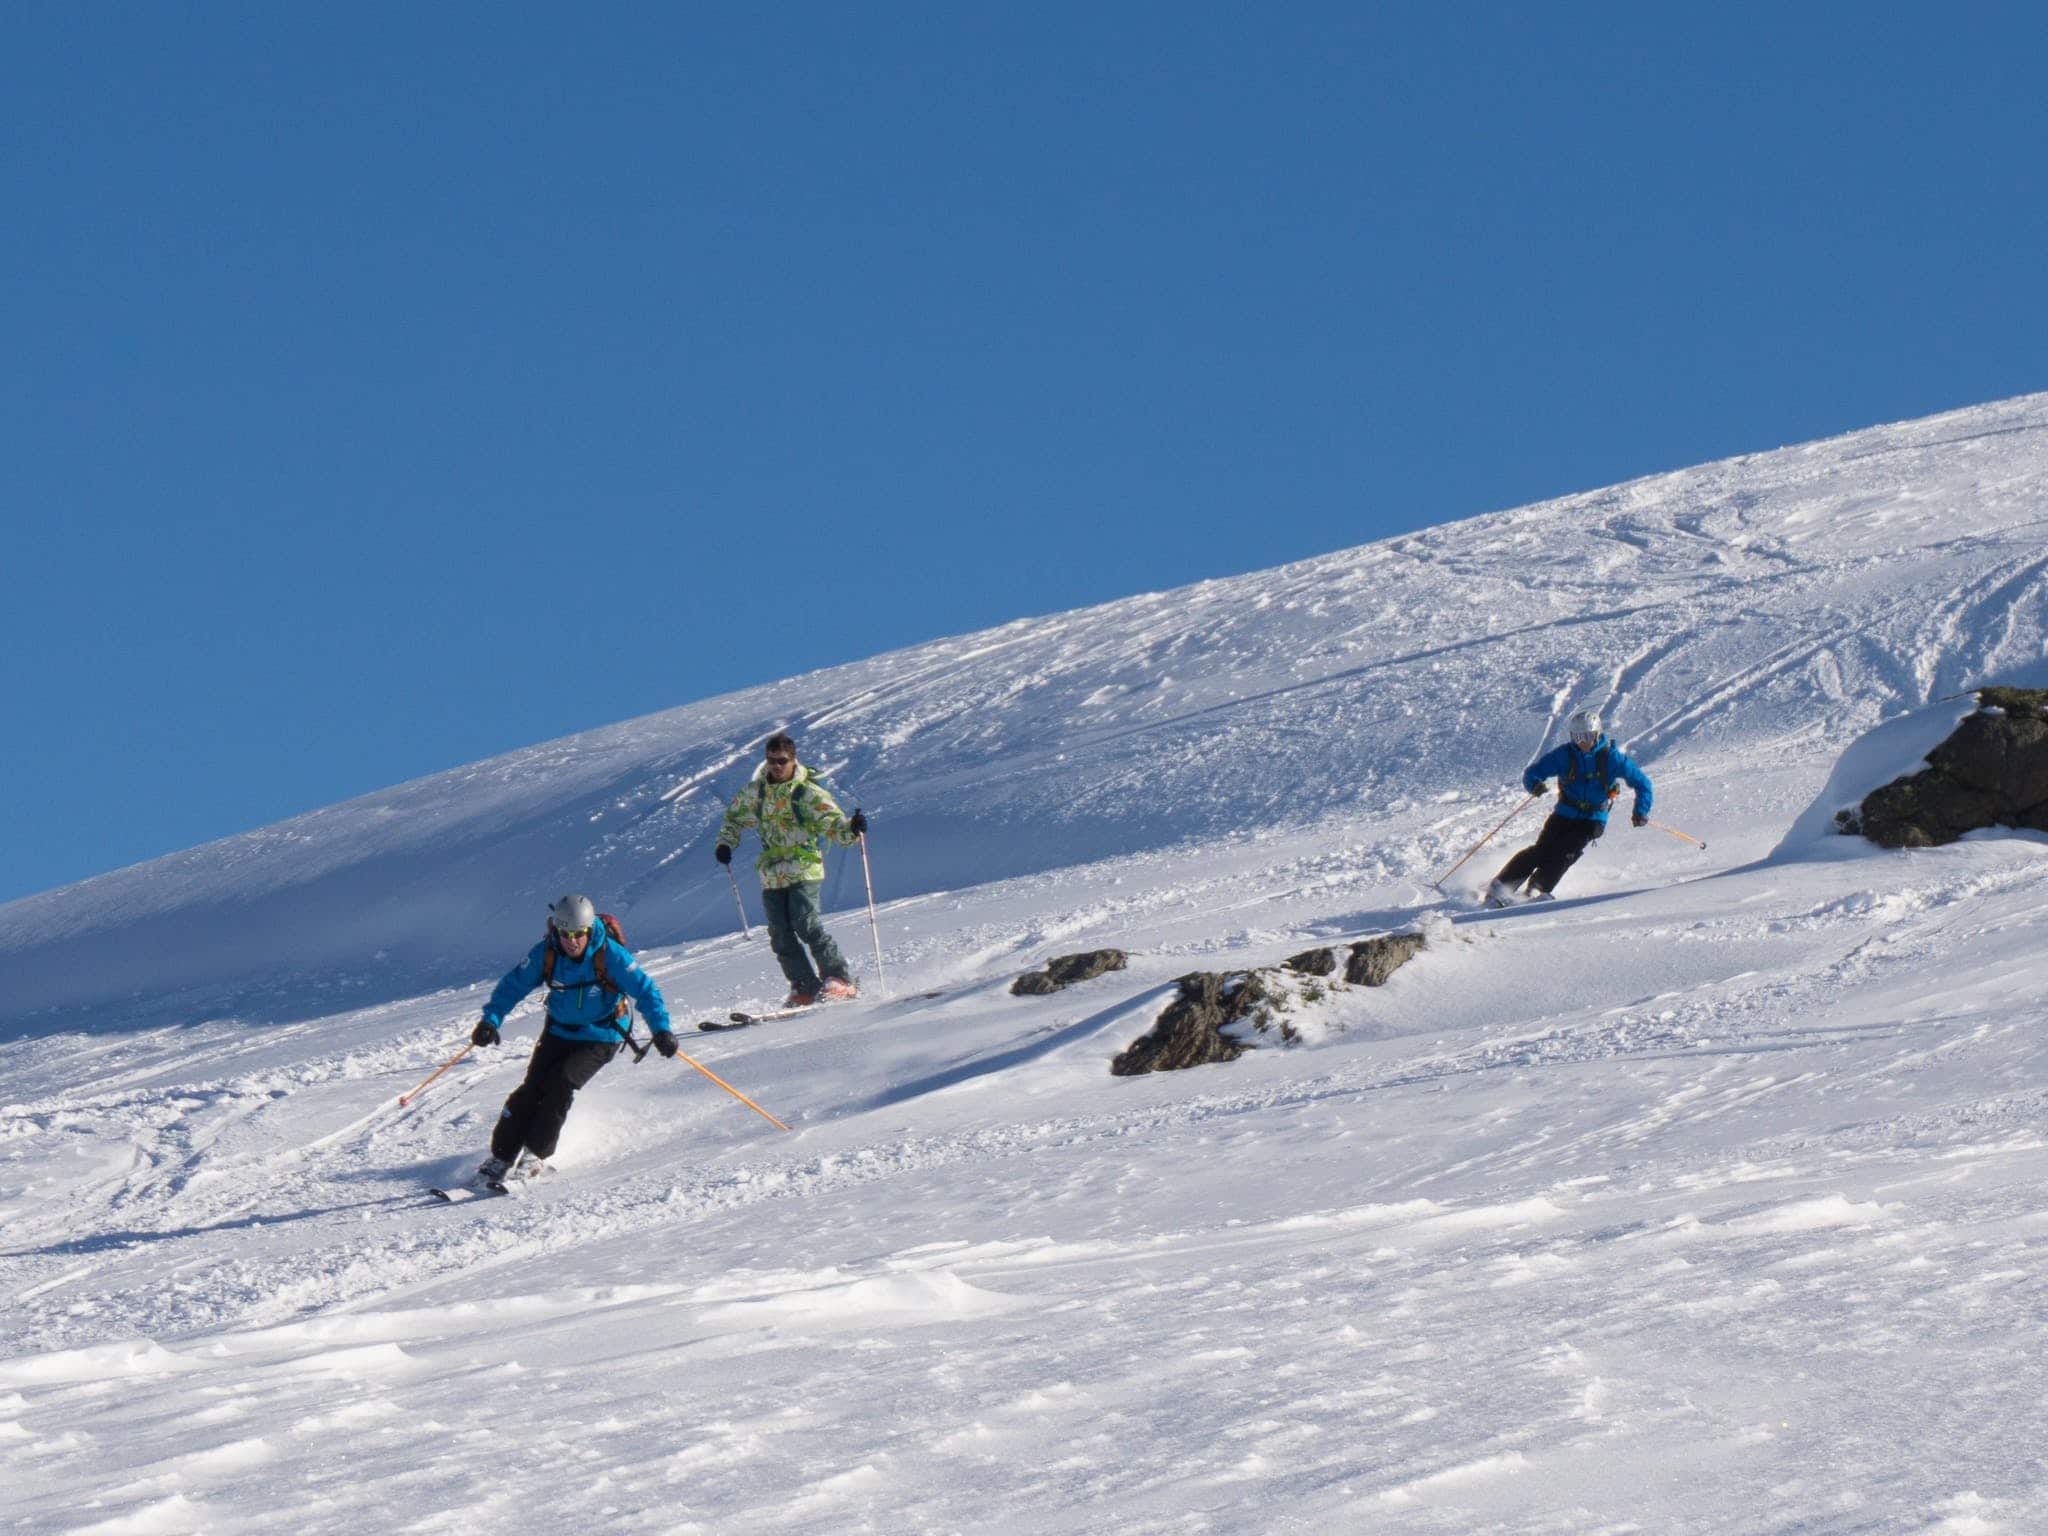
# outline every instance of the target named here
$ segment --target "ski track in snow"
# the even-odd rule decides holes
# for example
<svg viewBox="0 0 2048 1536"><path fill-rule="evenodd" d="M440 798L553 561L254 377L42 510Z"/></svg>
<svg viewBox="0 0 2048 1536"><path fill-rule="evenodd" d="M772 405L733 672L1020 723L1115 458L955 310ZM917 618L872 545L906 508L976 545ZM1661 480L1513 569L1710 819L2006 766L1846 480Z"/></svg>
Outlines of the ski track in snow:
<svg viewBox="0 0 2048 1536"><path fill-rule="evenodd" d="M2043 1409L2029 1364L2047 1330L2046 838L2022 834L1891 856L1817 833L1836 764L1881 726L1922 751L1957 717L1936 702L1978 681L2048 682L2047 397L2034 397L1484 517L1297 565L968 636L568 739L0 909L0 947L80 933L0 1020L0 1529L105 1531L402 1530L837 1531L2018 1532L2044 1528ZM538 1025L533 1006L404 1111L395 1100L457 1047L492 978L530 943L532 913L562 884L631 892L627 921L697 1057L791 1122L783 1136L679 1063L616 1061L579 1100L552 1176L520 1197L443 1206L424 1191L473 1164ZM687 1026L778 992L764 942L734 936L723 877L690 873L766 733L789 723L873 806L891 994L717 1036ZM1405 924L1428 911L1432 946L1383 989L1334 989L1297 1019L1306 1044L1195 1072L1121 1081L1105 1069L1187 969L1242 966ZM1429 883L1521 799L1514 778L1577 701L1600 705L1657 779L1660 815L1707 839L1711 854L1618 822L1550 906L1475 912L1469 894L1539 823L1531 809L1439 894ZM190 936L230 901L323 931L272 977ZM1047 955L1112 942L1132 966L1050 998L1010 998L1009 979ZM861 957L860 911L832 923Z"/></svg>

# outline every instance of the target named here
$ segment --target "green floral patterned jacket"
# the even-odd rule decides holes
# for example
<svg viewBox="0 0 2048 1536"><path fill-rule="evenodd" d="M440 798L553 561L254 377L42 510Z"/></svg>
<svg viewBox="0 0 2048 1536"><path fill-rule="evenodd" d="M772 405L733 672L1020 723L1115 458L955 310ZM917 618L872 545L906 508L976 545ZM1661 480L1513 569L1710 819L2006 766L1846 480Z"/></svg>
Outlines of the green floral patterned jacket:
<svg viewBox="0 0 2048 1536"><path fill-rule="evenodd" d="M737 850L746 829L757 828L764 848L756 864L763 889L780 889L824 879L824 860L817 840L827 838L841 846L854 846L859 837L848 828L845 815L828 790L810 779L809 770L799 763L788 783L775 784L758 768L753 780L732 799L723 819L717 841L722 846Z"/></svg>

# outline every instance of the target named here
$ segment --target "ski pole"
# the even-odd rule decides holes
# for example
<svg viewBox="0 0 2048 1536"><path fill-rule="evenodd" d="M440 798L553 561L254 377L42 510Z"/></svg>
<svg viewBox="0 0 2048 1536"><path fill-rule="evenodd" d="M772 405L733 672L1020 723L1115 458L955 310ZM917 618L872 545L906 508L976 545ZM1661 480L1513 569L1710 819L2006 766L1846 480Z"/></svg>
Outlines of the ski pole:
<svg viewBox="0 0 2048 1536"><path fill-rule="evenodd" d="M1666 833L1676 838L1695 845L1705 852L1707 846L1705 842L1691 835L1653 820L1646 820L1646 825Z"/></svg>
<svg viewBox="0 0 2048 1536"><path fill-rule="evenodd" d="M404 1108L428 1086L474 1050L474 1043L466 1045L446 1062L408 1093L400 1096L398 1100L399 1107Z"/></svg>
<svg viewBox="0 0 2048 1536"><path fill-rule="evenodd" d="M747 921L742 898L730 864L723 865L728 876L742 928L743 938L751 939L751 931Z"/></svg>
<svg viewBox="0 0 2048 1536"><path fill-rule="evenodd" d="M874 948L879 988L885 995L887 991L879 936L879 932L865 832L861 832L859 840L862 856L863 870Z"/></svg>
<svg viewBox="0 0 2048 1536"><path fill-rule="evenodd" d="M677 1051L678 1058L692 1067L737 1099L784 1131L789 1131L790 1127L686 1053Z"/></svg>
<svg viewBox="0 0 2048 1536"><path fill-rule="evenodd" d="M1531 795L1474 845L1449 869L1432 884L1441 891L1443 883L1511 821L1541 796L1539 792Z"/></svg>

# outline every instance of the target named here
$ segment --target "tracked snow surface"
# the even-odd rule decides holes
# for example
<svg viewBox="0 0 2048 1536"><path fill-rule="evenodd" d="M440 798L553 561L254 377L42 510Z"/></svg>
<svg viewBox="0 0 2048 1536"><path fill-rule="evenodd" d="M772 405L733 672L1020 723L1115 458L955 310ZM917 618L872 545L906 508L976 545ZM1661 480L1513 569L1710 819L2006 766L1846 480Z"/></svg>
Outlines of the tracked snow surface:
<svg viewBox="0 0 2048 1536"><path fill-rule="evenodd" d="M2048 1047L2048 839L2016 833L1891 854L1829 832L1832 810L1919 760L1986 682L2048 684L2048 396L2035 396L1490 515L1256 574L1001 627L570 737L0 909L0 1530L127 1532L1644 1532L2019 1532L2048 1530ZM618 913L686 1026L685 1049L792 1125L781 1133L679 1062L618 1060L580 1097L552 1177L519 1198L440 1205L424 1189L471 1167L539 1025L533 1004L405 1111L395 1099L462 1043L486 989L537 937L545 900L569 887ZM720 805L785 723L871 815L887 988L874 975L857 857L834 856L831 922L870 988L862 1001L724 1035L686 1028L780 995L761 930L743 940L710 848ZM1303 1003L1299 1044L1188 1072L1119 1080L1106 1070L1185 971L1243 966L1422 919L1434 942L1386 986ZM1438 894L1432 879L1521 799L1516 777L1575 704L1598 705L1657 782L1657 816L1708 848L1617 820L1549 906L1480 913L1472 896L1539 819L1532 809ZM1008 981L1051 953L1125 947L1131 967L1048 997L1009 997Z"/></svg>

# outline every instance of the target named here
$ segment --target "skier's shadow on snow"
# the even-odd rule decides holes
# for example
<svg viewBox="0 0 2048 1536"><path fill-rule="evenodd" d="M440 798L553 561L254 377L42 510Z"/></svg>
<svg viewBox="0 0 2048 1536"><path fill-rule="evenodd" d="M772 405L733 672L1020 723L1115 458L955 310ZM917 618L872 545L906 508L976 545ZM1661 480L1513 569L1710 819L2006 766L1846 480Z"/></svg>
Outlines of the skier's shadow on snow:
<svg viewBox="0 0 2048 1536"><path fill-rule="evenodd" d="M1305 930L1325 943L1340 944L1409 927L1424 915L1440 914L1459 926L1505 920L1534 913L1558 913L1569 912L1641 894L1641 888L1628 888L1585 895L1524 902L1508 907L1490 909L1473 905L1474 898L1450 895L1417 904L1348 913L1312 925Z"/></svg>
<svg viewBox="0 0 2048 1536"><path fill-rule="evenodd" d="M1303 931L1317 939L1329 943L1341 943L1376 935L1407 926L1423 915L1434 912L1453 912L1461 905L1458 898L1444 897L1433 901L1344 914L1305 925Z"/></svg>
<svg viewBox="0 0 2048 1536"><path fill-rule="evenodd" d="M0 1258L75 1257L259 1227L274 1227L338 1214L416 1203L418 1198L410 1194L399 1194L278 1214L254 1214L210 1224L167 1229L110 1231L29 1248L0 1250Z"/></svg>
<svg viewBox="0 0 2048 1536"><path fill-rule="evenodd" d="M883 1109L1045 1057L1067 1045L1098 1033L1124 1017L1135 1015L1155 1003L1162 1004L1175 988L1173 982L1147 988L1134 996L1126 996L1072 1024L1042 1034L1023 1045L991 1055L975 1057L922 1078L898 1086L847 1107L841 1114L863 1113Z"/></svg>
<svg viewBox="0 0 2048 1536"><path fill-rule="evenodd" d="M1631 887L1584 895L1525 901L1499 908L1480 907L1472 910L1451 912L1451 920L1458 925L1507 921L1535 914L1551 914L1577 911L1642 895L1645 887Z"/></svg>

